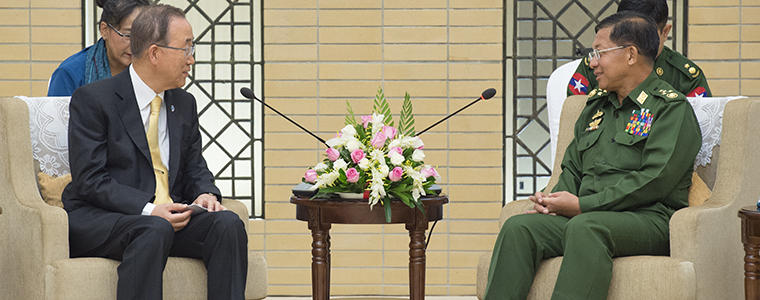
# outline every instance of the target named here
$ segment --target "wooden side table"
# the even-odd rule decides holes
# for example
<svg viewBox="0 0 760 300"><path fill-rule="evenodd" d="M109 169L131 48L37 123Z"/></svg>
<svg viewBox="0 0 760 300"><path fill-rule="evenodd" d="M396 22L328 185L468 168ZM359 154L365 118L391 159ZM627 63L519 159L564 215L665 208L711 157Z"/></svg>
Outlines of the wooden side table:
<svg viewBox="0 0 760 300"><path fill-rule="evenodd" d="M385 220L384 209L378 205L371 211L366 200L324 199L311 199L292 196L290 202L296 204L296 218L303 221L307 221L313 237L312 248L312 295L315 300L328 300L330 283L330 239L329 230L332 224L386 224ZM443 219L443 205L448 203L448 198L444 196L421 198L425 208L425 216L417 208L411 208L399 201L391 201L392 216L391 223L404 224L409 233L410 238L409 251L409 276L410 300L424 300L425 286L425 231L428 227L428 222Z"/></svg>
<svg viewBox="0 0 760 300"><path fill-rule="evenodd" d="M756 206L745 206L737 213L741 220L741 224L742 242L744 246L745 254L744 263L744 275L745 299L760 299L760 213Z"/></svg>

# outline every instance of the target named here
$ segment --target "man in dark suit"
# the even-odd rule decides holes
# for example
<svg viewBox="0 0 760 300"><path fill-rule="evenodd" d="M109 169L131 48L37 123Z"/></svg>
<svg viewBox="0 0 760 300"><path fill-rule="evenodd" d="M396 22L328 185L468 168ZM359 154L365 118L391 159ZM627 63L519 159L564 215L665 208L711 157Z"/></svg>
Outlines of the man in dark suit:
<svg viewBox="0 0 760 300"><path fill-rule="evenodd" d="M63 192L63 201L69 216L71 257L87 256L106 257L123 261L118 268L118 299L162 299L162 275L168 256L201 258L208 269L208 299L243 299L247 266L247 238L242 220L222 206L220 193L202 155L196 103L193 96L181 89L194 62L193 30L180 9L165 5L157 5L145 9L134 21L131 32L133 63L128 69L113 77L87 85L75 91L70 102L69 147L72 181ZM191 216L190 203L200 204L210 212Z"/></svg>

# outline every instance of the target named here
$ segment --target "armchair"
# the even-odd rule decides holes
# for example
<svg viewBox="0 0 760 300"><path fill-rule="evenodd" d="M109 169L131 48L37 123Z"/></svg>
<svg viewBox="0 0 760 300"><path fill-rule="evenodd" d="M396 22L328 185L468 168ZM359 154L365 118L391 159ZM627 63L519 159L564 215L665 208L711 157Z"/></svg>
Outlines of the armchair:
<svg viewBox="0 0 760 300"><path fill-rule="evenodd" d="M755 152L760 146L760 139L756 138L760 125L755 118L760 115L760 98L736 99L727 103L723 112L723 118L720 149L713 149L711 163L696 170L712 189L712 194L703 205L687 207L677 211L670 220L670 256L640 256L620 257L613 259L613 272L608 299L743 299L743 262L744 254L740 237L740 223L736 213L743 206L754 205L760 195L760 157ZM556 159L553 165L553 174L545 190L551 190L558 180L562 155L573 137L572 128L585 102L585 96L573 96L566 100L562 109ZM544 261L538 269L528 299L550 299L563 257L556 257ZM480 256L477 272L477 297L482 300L485 291L491 254ZM508 217L525 212L533 204L528 200L518 200L505 205L500 216L500 226Z"/></svg>
<svg viewBox="0 0 760 300"><path fill-rule="evenodd" d="M30 133L30 116L27 103L16 98L0 99L0 192L0 239L4 241L0 245L0 294L5 299L115 299L118 261L102 258L69 258L68 221L64 209L46 204L41 198L37 185ZM206 269L201 260L187 258L169 257L164 274L164 299L206 299ZM249 262L246 295L249 300L265 298L267 290L266 262L262 253L249 251L248 258ZM248 230L248 214L244 203L233 200L225 200L224 205L238 214ZM67 125L67 120L57 120ZM67 101L62 109L68 109ZM67 117L68 112L60 115Z"/></svg>

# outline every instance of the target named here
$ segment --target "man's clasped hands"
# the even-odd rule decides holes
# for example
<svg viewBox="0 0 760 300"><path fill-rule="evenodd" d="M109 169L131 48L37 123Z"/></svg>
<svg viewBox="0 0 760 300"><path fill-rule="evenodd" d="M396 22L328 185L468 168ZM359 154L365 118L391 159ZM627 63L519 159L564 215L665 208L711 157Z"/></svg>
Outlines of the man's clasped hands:
<svg viewBox="0 0 760 300"><path fill-rule="evenodd" d="M557 215L568 217L572 217L581 213L578 197L566 191L563 191L551 193L545 193L539 191L534 194L535 195L529 196L529 200L533 202L533 208L526 213L540 214Z"/></svg>

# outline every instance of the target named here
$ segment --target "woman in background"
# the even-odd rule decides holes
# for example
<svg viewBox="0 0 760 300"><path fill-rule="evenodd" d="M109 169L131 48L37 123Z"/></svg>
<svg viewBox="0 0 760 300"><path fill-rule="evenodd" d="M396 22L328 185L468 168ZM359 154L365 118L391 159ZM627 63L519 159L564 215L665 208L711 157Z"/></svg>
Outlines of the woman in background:
<svg viewBox="0 0 760 300"><path fill-rule="evenodd" d="M76 89L92 82L110 77L121 72L131 63L132 57L130 47L130 40L131 24L143 7L150 5L149 0L95 0L97 5L103 9L99 23L99 30L101 38L94 44L69 57L61 63L51 76L48 91L48 96L71 96Z"/></svg>

